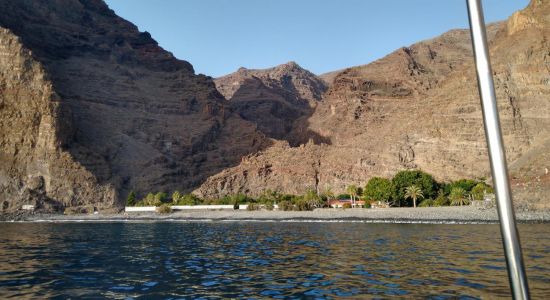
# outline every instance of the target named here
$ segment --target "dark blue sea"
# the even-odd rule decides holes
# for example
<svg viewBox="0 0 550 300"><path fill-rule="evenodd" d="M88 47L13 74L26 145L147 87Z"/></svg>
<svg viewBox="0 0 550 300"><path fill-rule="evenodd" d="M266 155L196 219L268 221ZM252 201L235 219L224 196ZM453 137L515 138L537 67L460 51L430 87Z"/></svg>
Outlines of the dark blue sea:
<svg viewBox="0 0 550 300"><path fill-rule="evenodd" d="M510 296L498 225L451 225L275 222L146 222L142 223L0 223L0 299L27 299L59 298L86 299L218 299L222 298L273 299L399 298L466 299L506 298ZM550 299L550 224L530 224L519 226L533 299Z"/></svg>

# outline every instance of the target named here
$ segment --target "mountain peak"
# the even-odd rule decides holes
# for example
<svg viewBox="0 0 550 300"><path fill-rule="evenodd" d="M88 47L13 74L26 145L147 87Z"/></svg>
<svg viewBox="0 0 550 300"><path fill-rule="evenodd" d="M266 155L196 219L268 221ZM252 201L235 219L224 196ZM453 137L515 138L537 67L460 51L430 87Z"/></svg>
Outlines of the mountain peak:
<svg viewBox="0 0 550 300"><path fill-rule="evenodd" d="M288 62L275 67L274 69L286 71L307 71L299 65L294 61L290 61Z"/></svg>

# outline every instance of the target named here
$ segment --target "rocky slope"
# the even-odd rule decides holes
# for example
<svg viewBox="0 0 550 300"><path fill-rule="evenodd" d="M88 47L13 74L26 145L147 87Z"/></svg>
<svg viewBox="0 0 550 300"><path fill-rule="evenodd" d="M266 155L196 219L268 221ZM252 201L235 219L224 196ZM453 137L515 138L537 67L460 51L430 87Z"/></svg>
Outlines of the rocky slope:
<svg viewBox="0 0 550 300"><path fill-rule="evenodd" d="M489 170L469 34L468 30L453 30L437 38L400 49L384 58L365 66L355 67L323 76L331 85L307 122L307 129L328 141L324 146L308 143L293 149L285 142L278 142L275 146L247 157L240 165L209 178L195 193L206 196L240 192L259 193L266 188L288 192L302 192L308 188L321 190L327 187L339 192L350 182L364 184L371 176L391 176L400 169L419 168L434 174L442 181L464 177L489 177ZM550 184L546 169L550 167L547 158L550 127L550 19L550 0L533 0L526 9L516 13L507 21L489 26L490 46L504 137L518 199L543 207L550 206L546 192Z"/></svg>
<svg viewBox="0 0 550 300"><path fill-rule="evenodd" d="M308 132L297 135L297 128L307 128L307 119L311 116L327 87L323 81L310 72L302 68L293 61L270 69L256 70L241 68L236 72L215 80L217 89L231 102L231 106L241 117L258 125L258 129L271 138L288 141L293 145L298 145L311 138L316 138L316 136L307 136Z"/></svg>
<svg viewBox="0 0 550 300"><path fill-rule="evenodd" d="M157 45L148 33L139 32L134 25L118 17L100 0L19 1L0 0L0 121L0 210L8 211L20 208L22 204L34 204L45 209L60 209L67 206L95 205L102 208L121 206L120 202L131 189L141 194L151 191L189 191L204 181L207 177L239 163L242 156L257 151L269 143L253 124L244 120L230 110L209 77L195 74L190 63L176 59Z"/></svg>

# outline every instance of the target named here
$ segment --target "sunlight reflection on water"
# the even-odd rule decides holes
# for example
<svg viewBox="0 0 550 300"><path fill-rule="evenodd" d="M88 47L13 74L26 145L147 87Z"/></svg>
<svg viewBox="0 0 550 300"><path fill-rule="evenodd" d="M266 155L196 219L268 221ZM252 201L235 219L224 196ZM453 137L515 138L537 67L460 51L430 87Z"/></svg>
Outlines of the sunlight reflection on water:
<svg viewBox="0 0 550 300"><path fill-rule="evenodd" d="M508 283L498 227L493 225L364 224L359 223L248 223L0 223L0 298L13 297L20 299L52 297L165 298L284 298L395 297L470 298L509 297ZM532 297L544 298L550 296L550 224L545 224L520 225Z"/></svg>

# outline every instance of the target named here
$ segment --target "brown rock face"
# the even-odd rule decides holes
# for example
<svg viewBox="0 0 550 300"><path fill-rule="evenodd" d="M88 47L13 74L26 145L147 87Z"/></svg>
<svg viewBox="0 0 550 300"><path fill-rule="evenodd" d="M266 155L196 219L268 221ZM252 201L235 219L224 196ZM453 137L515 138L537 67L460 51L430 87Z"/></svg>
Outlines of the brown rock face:
<svg viewBox="0 0 550 300"><path fill-rule="evenodd" d="M271 138L289 141L294 146L307 141L310 138L318 140L318 135L314 135L306 130L300 132L300 128L307 128L307 119L311 116L327 87L325 83L312 73L302 68L294 62L290 62L270 69L260 70L252 70L241 68L236 72L215 80L216 86L221 93L229 100L234 111L245 119L257 124L259 130Z"/></svg>
<svg viewBox="0 0 550 300"><path fill-rule="evenodd" d="M273 147L250 157L240 165L209 178L196 193L207 196L239 192L261 193L263 189L303 192L308 188L321 189L328 187L340 192L350 183L365 184L372 176L391 176L400 169L418 168L434 174L441 180L490 176L469 32L465 30L453 30L437 38L400 49L384 58L365 66L355 67L321 77L331 84L308 121L308 129L329 141L331 145L306 144L298 148ZM507 153L516 189L518 203L524 200L542 207L549 206L548 195L550 177L545 170L550 169L547 158L550 128L550 1L534 0L526 9L515 14L506 22L494 24L488 27L496 88ZM271 172L262 172L268 165Z"/></svg>
<svg viewBox="0 0 550 300"><path fill-rule="evenodd" d="M131 189L140 195L153 191L192 191L206 198L240 192L259 194L266 189L289 193L301 193L311 188L321 191L329 186L337 193L351 183L364 185L371 176L391 176L400 169L419 168L436 175L439 180L490 176L468 30L454 30L434 39L403 48L369 65L355 67L317 77L292 62L267 70L242 70L216 80L194 73L192 66L160 48L148 33L140 33L134 25L118 17L100 0L11 1L0 0L0 163L0 211L18 210L22 204L34 204L47 211L73 206L108 208L122 206L121 201ZM546 0L533 0L527 8L513 15L508 21L490 26L491 52L504 136L517 199L542 207L549 207L550 181L550 101L550 3Z"/></svg>
<svg viewBox="0 0 550 300"><path fill-rule="evenodd" d="M245 121L226 107L225 99L218 93L212 80L204 75L196 75L188 62L178 60L158 46L148 33L140 33L134 25L117 16L100 0L20 1L0 0L0 117L0 208L4 211L18 209L22 203L33 203L49 209L92 204L102 207L121 206L120 200L132 189L141 194L151 191L190 191L209 176L237 164L243 155L257 151L266 145L266 140L253 124Z"/></svg>

